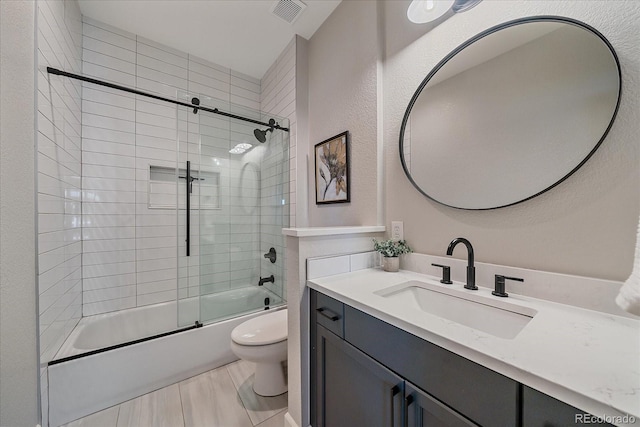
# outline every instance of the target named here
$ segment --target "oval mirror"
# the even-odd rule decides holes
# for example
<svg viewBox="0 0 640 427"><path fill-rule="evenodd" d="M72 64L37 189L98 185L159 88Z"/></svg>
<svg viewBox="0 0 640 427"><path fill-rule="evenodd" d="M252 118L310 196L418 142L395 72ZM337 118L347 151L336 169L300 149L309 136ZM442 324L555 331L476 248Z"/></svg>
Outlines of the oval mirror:
<svg viewBox="0 0 640 427"><path fill-rule="evenodd" d="M464 209L491 209L512 205L534 197L554 187L576 171L596 150L612 125L619 105L621 78L618 59L611 45L599 32L583 23L563 17L532 17L509 22L492 28L468 40L443 59L425 78L410 101L402 123L400 135L400 156L405 173L416 188L426 196L447 206Z"/></svg>

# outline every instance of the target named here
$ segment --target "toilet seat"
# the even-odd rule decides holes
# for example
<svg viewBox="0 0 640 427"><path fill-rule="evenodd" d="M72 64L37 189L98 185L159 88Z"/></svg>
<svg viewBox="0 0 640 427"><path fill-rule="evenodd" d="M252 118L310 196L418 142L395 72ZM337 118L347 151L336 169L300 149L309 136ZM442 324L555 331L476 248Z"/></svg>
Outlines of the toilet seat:
<svg viewBox="0 0 640 427"><path fill-rule="evenodd" d="M231 338L236 344L248 346L260 346L278 343L287 340L287 310L283 309L256 317L245 322L237 326L231 333Z"/></svg>

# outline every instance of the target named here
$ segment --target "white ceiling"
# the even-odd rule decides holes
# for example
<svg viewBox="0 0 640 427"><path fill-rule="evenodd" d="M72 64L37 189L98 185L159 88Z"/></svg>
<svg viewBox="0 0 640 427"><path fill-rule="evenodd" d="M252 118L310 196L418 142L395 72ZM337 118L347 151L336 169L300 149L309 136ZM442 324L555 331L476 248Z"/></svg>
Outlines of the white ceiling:
<svg viewBox="0 0 640 427"><path fill-rule="evenodd" d="M339 4L341 0L302 0L307 5L293 25L274 15L270 11L276 0L78 0L83 14L94 19L254 77L261 79L296 33L308 40Z"/></svg>

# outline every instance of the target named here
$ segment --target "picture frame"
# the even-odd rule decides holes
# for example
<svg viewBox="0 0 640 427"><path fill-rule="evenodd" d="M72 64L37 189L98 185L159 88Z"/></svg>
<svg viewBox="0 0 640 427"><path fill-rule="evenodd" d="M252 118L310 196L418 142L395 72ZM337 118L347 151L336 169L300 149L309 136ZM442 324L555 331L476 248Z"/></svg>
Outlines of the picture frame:
<svg viewBox="0 0 640 427"><path fill-rule="evenodd" d="M350 202L350 143L349 132L346 131L320 142L314 146L314 152L315 164L314 168L316 196L316 204L321 205Z"/></svg>

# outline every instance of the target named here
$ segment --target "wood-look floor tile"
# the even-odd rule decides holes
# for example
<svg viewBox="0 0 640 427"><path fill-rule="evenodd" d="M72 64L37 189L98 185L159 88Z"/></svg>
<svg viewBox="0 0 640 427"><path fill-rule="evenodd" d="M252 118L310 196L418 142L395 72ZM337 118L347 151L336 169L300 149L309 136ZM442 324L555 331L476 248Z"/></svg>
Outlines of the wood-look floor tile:
<svg viewBox="0 0 640 427"><path fill-rule="evenodd" d="M286 393L278 396L270 397L259 396L254 392L253 387L255 368L255 364L244 360L240 360L226 366L246 410L254 426L274 416L288 407L288 394Z"/></svg>
<svg viewBox="0 0 640 427"><path fill-rule="evenodd" d="M174 384L139 397L124 403L120 405L120 413L118 419L117 427L179 427L184 426L184 422L180 392L178 384Z"/></svg>
<svg viewBox="0 0 640 427"><path fill-rule="evenodd" d="M186 427L254 427L242 403L226 368L222 367L184 381L179 383L185 423Z"/></svg>
<svg viewBox="0 0 640 427"><path fill-rule="evenodd" d="M69 423L61 427L115 427L118 419L119 407L115 406L110 408L109 408Z"/></svg>

